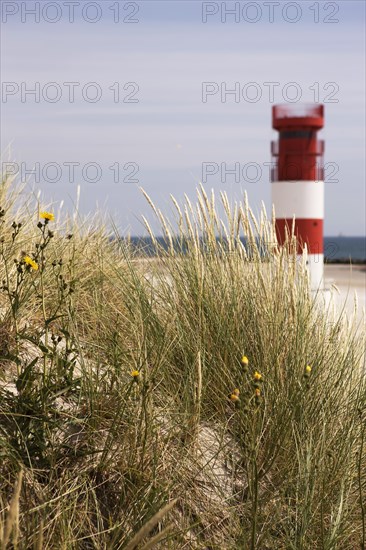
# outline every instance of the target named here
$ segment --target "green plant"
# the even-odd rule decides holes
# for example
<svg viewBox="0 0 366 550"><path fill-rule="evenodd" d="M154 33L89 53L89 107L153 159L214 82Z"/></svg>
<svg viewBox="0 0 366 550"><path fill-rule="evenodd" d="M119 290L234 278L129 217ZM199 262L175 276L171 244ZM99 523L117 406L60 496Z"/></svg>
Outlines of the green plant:
<svg viewBox="0 0 366 550"><path fill-rule="evenodd" d="M305 266L297 261L293 241L277 248L274 227L263 212L258 223L247 203L231 205L223 193L219 204L200 187L195 206L188 199L181 205L173 198L177 217L169 222L146 195L161 225L163 244L145 223L154 249L154 256L111 233L99 218L87 222L50 215L40 220L39 204L17 196L20 188L4 179L0 194L0 272L0 455L2 466L0 485L0 541L3 546L68 549L153 548L217 548L354 550L365 543L365 471L364 421L366 394L364 370L365 328L319 308L309 292Z"/></svg>

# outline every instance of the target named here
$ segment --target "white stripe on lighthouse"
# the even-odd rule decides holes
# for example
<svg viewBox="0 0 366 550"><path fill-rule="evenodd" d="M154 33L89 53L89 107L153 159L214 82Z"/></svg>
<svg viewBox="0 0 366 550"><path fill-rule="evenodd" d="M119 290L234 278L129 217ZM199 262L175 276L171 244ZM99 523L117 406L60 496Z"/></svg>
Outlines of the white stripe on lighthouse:
<svg viewBox="0 0 366 550"><path fill-rule="evenodd" d="M294 216L299 219L324 219L324 181L276 181L272 183L272 202L275 208L275 215L277 219L290 218Z"/></svg>
<svg viewBox="0 0 366 550"><path fill-rule="evenodd" d="M307 266L310 278L310 284L312 290L319 290L323 289L324 282L323 279L323 274L324 254L307 254Z"/></svg>

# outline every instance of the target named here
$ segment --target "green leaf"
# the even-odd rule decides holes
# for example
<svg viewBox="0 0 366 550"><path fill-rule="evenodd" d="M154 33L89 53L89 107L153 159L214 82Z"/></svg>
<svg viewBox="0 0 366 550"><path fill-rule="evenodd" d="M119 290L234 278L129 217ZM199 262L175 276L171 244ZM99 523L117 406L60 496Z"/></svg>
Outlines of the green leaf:
<svg viewBox="0 0 366 550"><path fill-rule="evenodd" d="M17 356L10 353L7 354L1 355L0 356L0 360L11 361L19 365L21 364L21 359Z"/></svg>
<svg viewBox="0 0 366 550"><path fill-rule="evenodd" d="M28 383L32 383L35 379L35 375L32 371L33 366L37 363L38 359L38 357L37 357L31 361L24 370L18 378L16 382L16 387L19 392L25 389Z"/></svg>
<svg viewBox="0 0 366 550"><path fill-rule="evenodd" d="M51 317L45 321L45 325L47 326L55 320L60 318L65 317L65 314L61 314L59 315L55 315Z"/></svg>
<svg viewBox="0 0 366 550"><path fill-rule="evenodd" d="M19 334L19 338L29 341L39 348L44 354L49 354L50 352L49 348L43 344L43 343L38 340L38 342L36 339L24 334Z"/></svg>

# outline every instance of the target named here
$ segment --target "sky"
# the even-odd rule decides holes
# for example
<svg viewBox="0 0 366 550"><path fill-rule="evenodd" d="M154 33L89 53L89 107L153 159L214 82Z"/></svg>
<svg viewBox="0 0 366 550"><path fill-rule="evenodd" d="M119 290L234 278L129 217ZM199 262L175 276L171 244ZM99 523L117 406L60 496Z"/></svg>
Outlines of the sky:
<svg viewBox="0 0 366 550"><path fill-rule="evenodd" d="M363 1L236 2L164 1L57 1L27 2L1 0L1 144L2 170L19 171L18 178L34 191L41 190L42 201L59 204L62 200L65 211L74 208L78 185L80 189L79 211L82 215L100 208L125 233L140 235L145 233L141 216L146 216L155 228L154 217L139 187L143 188L166 214L171 211L170 193L182 202L185 193L193 201L200 181L207 190L226 191L231 201L242 199L246 190L252 210L259 212L263 200L268 212L271 208L270 143L277 136L271 125L271 108L276 103L323 103L325 107L325 126L318 137L325 140L325 235L364 235L366 231L365 147L365 5Z"/></svg>

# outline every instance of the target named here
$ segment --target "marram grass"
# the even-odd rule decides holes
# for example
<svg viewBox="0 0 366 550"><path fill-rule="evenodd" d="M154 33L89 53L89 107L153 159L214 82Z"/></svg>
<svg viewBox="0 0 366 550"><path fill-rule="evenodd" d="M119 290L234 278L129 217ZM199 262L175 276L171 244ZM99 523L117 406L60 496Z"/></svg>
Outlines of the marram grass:
<svg viewBox="0 0 366 550"><path fill-rule="evenodd" d="M304 266L295 261L293 235L282 250L276 246L273 224L268 221L264 210L257 221L246 202L232 206L224 193L218 203L200 187L196 203L172 201L177 216L168 221L147 196L167 242L162 248L145 219L157 256L152 259L131 249L127 241L111 240L102 222L61 218L57 209L37 203L6 177L0 187L0 456L0 544L2 548L34 549L179 549L197 548L279 550L347 550L365 548L366 442L365 342L363 328L321 310L310 296ZM269 249L264 259L260 249L263 244ZM240 236L245 235L250 246L243 245Z"/></svg>

